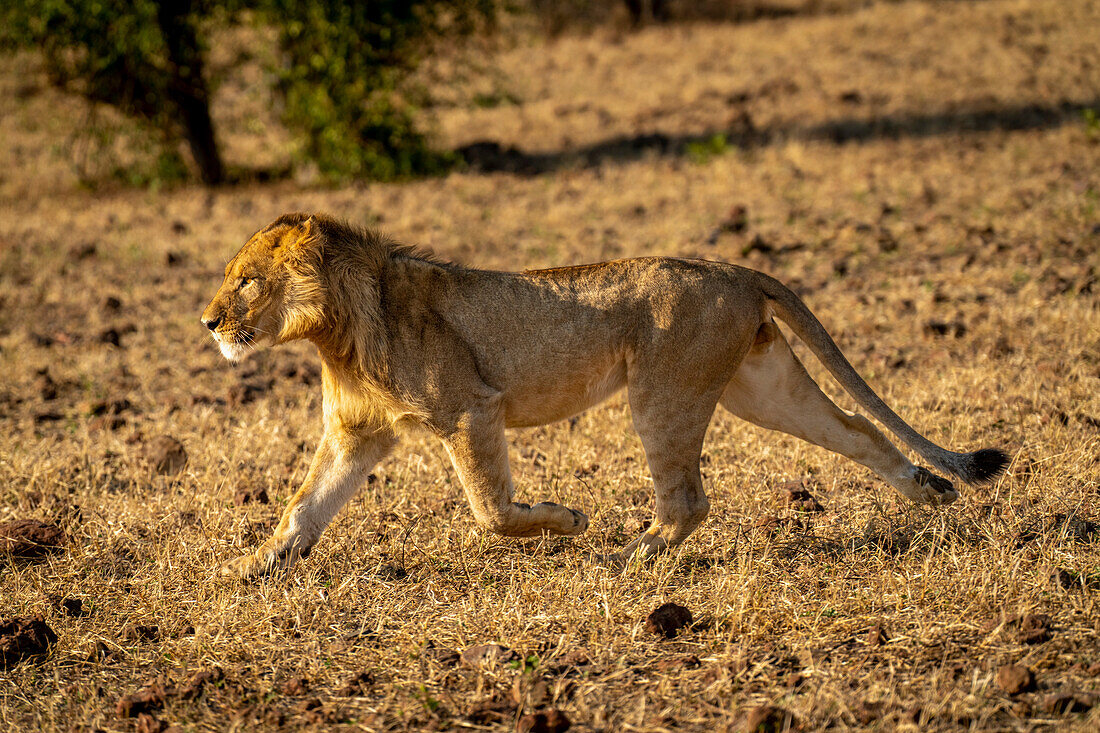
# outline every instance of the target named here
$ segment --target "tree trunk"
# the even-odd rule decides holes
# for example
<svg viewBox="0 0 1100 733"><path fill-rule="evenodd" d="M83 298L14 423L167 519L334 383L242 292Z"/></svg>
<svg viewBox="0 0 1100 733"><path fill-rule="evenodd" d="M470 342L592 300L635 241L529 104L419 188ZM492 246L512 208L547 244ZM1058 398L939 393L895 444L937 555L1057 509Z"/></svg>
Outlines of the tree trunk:
<svg viewBox="0 0 1100 733"><path fill-rule="evenodd" d="M168 93L172 102L179 112L187 141L203 182L210 186L224 181L225 174L209 111L209 96L203 73L203 62L196 32L192 22L192 0L159 0L157 12L158 23L165 40L168 52L170 79Z"/></svg>

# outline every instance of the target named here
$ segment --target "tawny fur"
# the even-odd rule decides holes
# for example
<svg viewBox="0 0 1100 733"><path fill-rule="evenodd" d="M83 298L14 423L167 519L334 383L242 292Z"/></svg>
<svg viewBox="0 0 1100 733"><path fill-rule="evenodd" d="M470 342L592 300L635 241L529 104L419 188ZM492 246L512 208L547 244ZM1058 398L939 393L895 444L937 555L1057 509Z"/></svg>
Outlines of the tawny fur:
<svg viewBox="0 0 1100 733"><path fill-rule="evenodd" d="M861 379L802 301L772 277L724 263L668 258L645 258L521 273L481 271L445 263L374 233L320 215L288 214L254 235L227 266L223 284L202 316L228 358L238 358L257 346L309 338L322 356L324 435L304 484L289 503L272 537L253 553L226 564L228 574L250 578L288 567L307 553L374 464L392 448L403 423L419 423L439 437L451 457L479 525L504 535L577 534L587 529L587 516L554 503L514 504L504 428L537 425L571 417L627 386L634 423L643 443L656 492L656 517L650 528L617 556L647 555L681 543L706 516L709 506L699 475L699 457L706 428L717 404L759 425L793 434L860 462L913 501L948 504L958 496L950 482L910 463L868 420L836 407L810 378L771 319L779 317L808 345L857 402L933 465L973 483L992 480L1007 462L1000 450L954 453L931 443L904 422Z"/></svg>

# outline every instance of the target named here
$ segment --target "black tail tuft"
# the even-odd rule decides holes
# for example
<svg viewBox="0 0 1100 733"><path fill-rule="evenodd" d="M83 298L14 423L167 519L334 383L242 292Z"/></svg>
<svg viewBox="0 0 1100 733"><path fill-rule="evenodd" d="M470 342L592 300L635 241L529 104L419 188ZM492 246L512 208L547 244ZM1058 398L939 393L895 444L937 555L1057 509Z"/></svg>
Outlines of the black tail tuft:
<svg viewBox="0 0 1100 733"><path fill-rule="evenodd" d="M997 449L982 449L969 454L968 476L962 477L970 484L981 484L991 482L1001 474L1009 463L1009 457L1004 451Z"/></svg>

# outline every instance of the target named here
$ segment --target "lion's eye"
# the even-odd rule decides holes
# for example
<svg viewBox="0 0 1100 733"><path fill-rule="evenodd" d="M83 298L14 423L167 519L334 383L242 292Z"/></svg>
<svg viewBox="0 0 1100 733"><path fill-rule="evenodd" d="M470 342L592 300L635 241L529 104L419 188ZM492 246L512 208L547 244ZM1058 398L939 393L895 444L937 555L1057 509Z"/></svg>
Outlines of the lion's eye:
<svg viewBox="0 0 1100 733"><path fill-rule="evenodd" d="M237 290L240 290L244 288L254 282L254 278L242 277L239 281L237 286Z"/></svg>

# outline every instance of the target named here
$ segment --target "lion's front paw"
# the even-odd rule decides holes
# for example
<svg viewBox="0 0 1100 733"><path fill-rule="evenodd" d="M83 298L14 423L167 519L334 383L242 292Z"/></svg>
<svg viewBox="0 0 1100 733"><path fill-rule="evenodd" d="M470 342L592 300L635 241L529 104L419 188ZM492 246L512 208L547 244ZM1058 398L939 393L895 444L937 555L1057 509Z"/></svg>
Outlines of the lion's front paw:
<svg viewBox="0 0 1100 733"><path fill-rule="evenodd" d="M255 554L247 554L223 563L221 569L221 575L247 581L257 579L268 575L272 570L271 566Z"/></svg>

